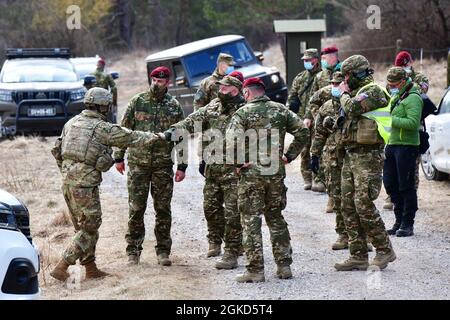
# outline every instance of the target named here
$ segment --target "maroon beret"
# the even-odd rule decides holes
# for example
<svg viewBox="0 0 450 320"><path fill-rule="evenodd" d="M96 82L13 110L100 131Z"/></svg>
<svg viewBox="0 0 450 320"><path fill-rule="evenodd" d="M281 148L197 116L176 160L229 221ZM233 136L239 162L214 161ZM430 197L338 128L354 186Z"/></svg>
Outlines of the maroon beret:
<svg viewBox="0 0 450 320"><path fill-rule="evenodd" d="M333 45L329 47L326 47L321 51L321 55L327 54L334 53L338 52L338 48L334 45Z"/></svg>
<svg viewBox="0 0 450 320"><path fill-rule="evenodd" d="M265 90L265 85L263 81L259 78L249 78L243 82L243 88L255 86L260 86L264 88Z"/></svg>
<svg viewBox="0 0 450 320"><path fill-rule="evenodd" d="M232 72L228 75L236 78L242 82L244 82L244 78L243 74L239 71L234 71Z"/></svg>
<svg viewBox="0 0 450 320"><path fill-rule="evenodd" d="M153 77L162 79L166 79L170 78L170 71L167 67L163 66L161 66L156 68L151 72L150 77Z"/></svg>
<svg viewBox="0 0 450 320"><path fill-rule="evenodd" d="M398 53L395 60L395 66L397 66L401 67L406 66L411 60L412 62L412 57L409 52L406 51L402 51Z"/></svg>

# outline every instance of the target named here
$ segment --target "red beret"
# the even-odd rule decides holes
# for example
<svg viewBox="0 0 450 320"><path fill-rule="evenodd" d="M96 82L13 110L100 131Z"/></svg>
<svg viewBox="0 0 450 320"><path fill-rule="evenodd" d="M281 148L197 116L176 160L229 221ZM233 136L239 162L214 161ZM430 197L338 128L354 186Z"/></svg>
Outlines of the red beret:
<svg viewBox="0 0 450 320"><path fill-rule="evenodd" d="M238 71L234 71L232 72L228 75L236 78L242 82L244 82L244 77L242 73Z"/></svg>
<svg viewBox="0 0 450 320"><path fill-rule="evenodd" d="M243 88L254 86L260 86L264 88L265 90L265 85L263 81L259 78L249 78L243 82Z"/></svg>
<svg viewBox="0 0 450 320"><path fill-rule="evenodd" d="M412 62L412 57L409 52L406 51L402 51L398 53L395 60L395 66L397 66L401 67L406 66L411 60Z"/></svg>
<svg viewBox="0 0 450 320"><path fill-rule="evenodd" d="M100 63L104 65L106 64L105 60L104 59L100 57L98 61L98 63Z"/></svg>
<svg viewBox="0 0 450 320"><path fill-rule="evenodd" d="M160 78L162 79L166 79L170 78L170 71L167 67L163 66L161 66L156 68L151 72L150 77Z"/></svg>
<svg viewBox="0 0 450 320"><path fill-rule="evenodd" d="M327 54L334 53L338 52L338 48L334 45L332 45L332 46L324 48L321 52L321 55Z"/></svg>

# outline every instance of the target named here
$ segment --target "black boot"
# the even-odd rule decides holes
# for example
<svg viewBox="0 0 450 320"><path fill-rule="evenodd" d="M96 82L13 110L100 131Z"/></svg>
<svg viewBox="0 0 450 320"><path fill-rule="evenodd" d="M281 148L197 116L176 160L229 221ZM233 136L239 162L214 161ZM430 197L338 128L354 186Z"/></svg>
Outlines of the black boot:
<svg viewBox="0 0 450 320"><path fill-rule="evenodd" d="M413 230L413 226L412 225L410 226L401 226L399 230L396 232L396 236L399 237L406 237L413 236L414 234Z"/></svg>
<svg viewBox="0 0 450 320"><path fill-rule="evenodd" d="M396 221L392 227L392 228L387 230L387 233L390 235L396 235L396 232L400 229L401 223L397 221Z"/></svg>

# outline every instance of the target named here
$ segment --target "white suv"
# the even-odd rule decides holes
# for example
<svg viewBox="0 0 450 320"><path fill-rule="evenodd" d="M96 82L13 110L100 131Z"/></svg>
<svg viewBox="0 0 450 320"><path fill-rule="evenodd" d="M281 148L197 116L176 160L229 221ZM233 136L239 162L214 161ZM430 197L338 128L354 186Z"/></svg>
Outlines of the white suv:
<svg viewBox="0 0 450 320"><path fill-rule="evenodd" d="M426 124L426 129L430 136L430 148L422 157L422 167L425 177L429 180L444 180L448 179L450 172L450 87L449 87L443 97L439 105L437 114L428 116L425 120Z"/></svg>
<svg viewBox="0 0 450 320"><path fill-rule="evenodd" d="M27 209L24 204L5 191L0 189L0 300L6 300L13 299L20 300L39 299L40 295L40 291L38 283L38 276L40 265L38 250L32 243L29 225L29 214Z"/></svg>

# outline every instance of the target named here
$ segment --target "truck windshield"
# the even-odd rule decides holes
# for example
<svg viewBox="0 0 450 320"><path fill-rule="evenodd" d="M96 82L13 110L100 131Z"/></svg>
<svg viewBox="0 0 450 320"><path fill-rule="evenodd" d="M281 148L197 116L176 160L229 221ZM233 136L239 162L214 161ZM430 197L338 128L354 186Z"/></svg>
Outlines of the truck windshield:
<svg viewBox="0 0 450 320"><path fill-rule="evenodd" d="M212 74L216 67L217 58L220 53L226 53L233 56L237 66L243 66L254 60L254 56L251 52L245 41L239 41L237 42L233 42L210 48L190 55L185 57L184 60L187 70L191 78L205 77Z"/></svg>
<svg viewBox="0 0 450 320"><path fill-rule="evenodd" d="M17 60L12 60L4 67L2 82L7 83L43 82L74 82L78 81L77 75L74 71L72 64L68 61L55 59L19 59Z"/></svg>

